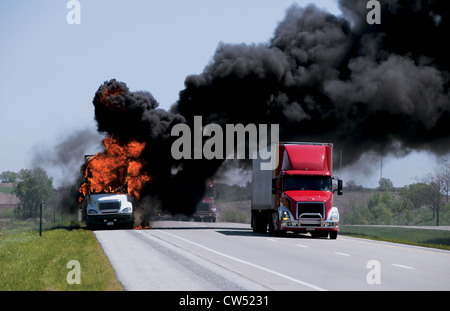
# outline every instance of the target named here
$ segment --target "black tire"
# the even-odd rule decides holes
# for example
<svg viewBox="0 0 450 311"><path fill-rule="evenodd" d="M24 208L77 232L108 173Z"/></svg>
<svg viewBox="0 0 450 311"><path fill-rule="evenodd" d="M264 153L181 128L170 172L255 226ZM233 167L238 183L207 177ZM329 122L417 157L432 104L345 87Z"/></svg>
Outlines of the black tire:
<svg viewBox="0 0 450 311"><path fill-rule="evenodd" d="M277 213L272 213L269 222L269 234L272 236L280 237L284 237L287 235L287 231L281 230L279 228L279 221L277 215Z"/></svg>
<svg viewBox="0 0 450 311"><path fill-rule="evenodd" d="M258 213L253 213L252 216L252 224L253 232L256 233L266 233L267 231L268 217L263 217L267 215L264 212L262 216Z"/></svg>
<svg viewBox="0 0 450 311"><path fill-rule="evenodd" d="M276 227L274 222L276 221L276 213L272 213L270 217L269 224L269 234L272 236L276 236L278 235L278 231Z"/></svg>
<svg viewBox="0 0 450 311"><path fill-rule="evenodd" d="M329 234L329 238L331 239L335 239L333 240L337 239L338 232L336 231L331 231Z"/></svg>

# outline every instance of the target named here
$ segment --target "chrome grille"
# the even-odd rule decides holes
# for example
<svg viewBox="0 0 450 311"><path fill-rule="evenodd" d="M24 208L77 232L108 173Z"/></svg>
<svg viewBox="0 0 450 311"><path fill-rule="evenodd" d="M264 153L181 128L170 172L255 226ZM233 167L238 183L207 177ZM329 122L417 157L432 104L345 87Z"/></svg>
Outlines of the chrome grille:
<svg viewBox="0 0 450 311"><path fill-rule="evenodd" d="M121 204L121 202L103 202L99 203L99 209L104 213L116 213L120 210Z"/></svg>
<svg viewBox="0 0 450 311"><path fill-rule="evenodd" d="M325 203L323 202L298 202L297 205L297 219L299 219L301 214L307 213L320 214L322 218L325 218ZM319 218L318 215L305 215L301 217L304 218Z"/></svg>

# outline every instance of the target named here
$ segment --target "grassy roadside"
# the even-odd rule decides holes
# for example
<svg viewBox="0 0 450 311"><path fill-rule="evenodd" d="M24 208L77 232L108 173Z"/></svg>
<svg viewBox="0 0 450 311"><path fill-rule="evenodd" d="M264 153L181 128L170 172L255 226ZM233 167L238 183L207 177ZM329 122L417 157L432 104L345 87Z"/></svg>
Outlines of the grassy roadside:
<svg viewBox="0 0 450 311"><path fill-rule="evenodd" d="M450 231L442 230L424 229L389 227L363 226L342 225L340 228L340 234L344 235L357 237L375 240L379 240L397 243L435 248L447 250L450 250Z"/></svg>
<svg viewBox="0 0 450 311"><path fill-rule="evenodd" d="M0 291L10 290L29 291L93 291L124 290L116 278L115 273L95 236L91 231L85 230L77 225L67 223L57 225L50 229L44 230L41 237L36 230L9 230L0 232ZM80 284L68 284L67 279L69 273L74 271L74 266L67 266L70 260L77 260L80 265Z"/></svg>

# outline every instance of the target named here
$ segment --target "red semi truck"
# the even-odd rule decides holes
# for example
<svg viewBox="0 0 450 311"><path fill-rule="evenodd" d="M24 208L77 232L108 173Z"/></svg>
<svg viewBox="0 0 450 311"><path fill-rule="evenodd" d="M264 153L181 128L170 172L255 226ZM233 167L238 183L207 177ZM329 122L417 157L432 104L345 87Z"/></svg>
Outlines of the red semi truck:
<svg viewBox="0 0 450 311"><path fill-rule="evenodd" d="M211 222L216 222L217 214L217 209L214 202L214 183L213 179L208 179L206 182L206 186L204 195L201 201L197 204L195 212L193 215L194 221Z"/></svg>
<svg viewBox="0 0 450 311"><path fill-rule="evenodd" d="M339 210L333 206L333 194L336 190L338 195L342 195L342 180L332 177L332 159L333 145L329 143L280 143L273 148L273 152L277 152L278 162L274 170L261 170L260 164L262 160L258 158L253 160L252 204L251 223L254 232L267 232L267 227L271 235L284 235L287 231L302 232L310 232L313 237L329 237L336 240L339 228ZM333 185L333 180L337 180L337 185Z"/></svg>

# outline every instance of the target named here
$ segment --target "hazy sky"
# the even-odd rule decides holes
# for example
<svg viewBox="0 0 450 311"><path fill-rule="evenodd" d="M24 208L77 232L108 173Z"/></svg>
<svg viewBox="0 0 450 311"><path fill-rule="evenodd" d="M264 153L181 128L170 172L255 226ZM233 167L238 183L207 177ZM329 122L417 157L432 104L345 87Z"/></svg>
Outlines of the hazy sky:
<svg viewBox="0 0 450 311"><path fill-rule="evenodd" d="M125 82L131 90L147 90L159 101L161 108L167 109L178 99L178 92L184 88L184 81L187 75L202 72L214 53L219 42L232 43L268 42L278 22L282 20L286 10L293 2L302 5L312 2L334 14L340 14L335 0L309 1L276 0L229 0L225 1L195 0L150 1L146 0L79 0L81 7L81 24L69 25L65 18L70 10L66 8L67 0L1 0L0 8L0 172L8 170L15 171L31 167L30 161L38 150L49 150L75 132L86 130L95 131L96 126L92 101L95 92L103 82L112 78ZM430 170L440 161L425 153L413 153L405 159L383 161L383 177L390 178L397 187L413 182L412 178ZM360 170L347 170L340 175L368 186L376 186L380 175L380 162L372 159L366 166L375 166L373 177ZM100 151L97 145L84 153Z"/></svg>

